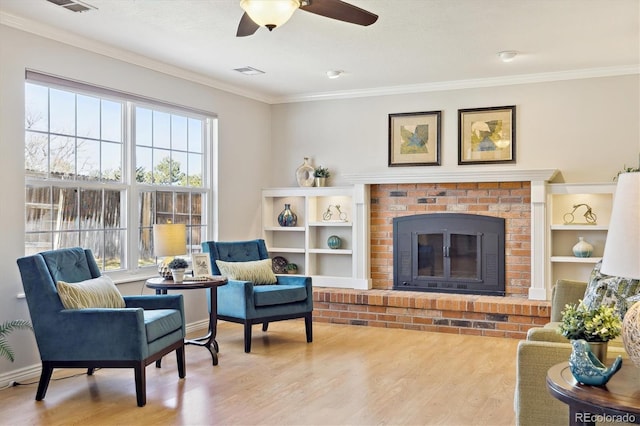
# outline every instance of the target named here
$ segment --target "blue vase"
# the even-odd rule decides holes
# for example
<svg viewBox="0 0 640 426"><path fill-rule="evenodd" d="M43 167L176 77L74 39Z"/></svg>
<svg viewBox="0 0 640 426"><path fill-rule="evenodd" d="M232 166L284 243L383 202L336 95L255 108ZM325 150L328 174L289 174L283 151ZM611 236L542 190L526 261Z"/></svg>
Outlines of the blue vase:
<svg viewBox="0 0 640 426"><path fill-rule="evenodd" d="M341 246L341 238L335 235L331 235L327 240L327 244L330 249L339 249Z"/></svg>
<svg viewBox="0 0 640 426"><path fill-rule="evenodd" d="M285 204L285 208L278 216L278 222L280 226L287 227L292 227L296 226L297 222L297 215L293 212L292 212L290 208L290 204Z"/></svg>

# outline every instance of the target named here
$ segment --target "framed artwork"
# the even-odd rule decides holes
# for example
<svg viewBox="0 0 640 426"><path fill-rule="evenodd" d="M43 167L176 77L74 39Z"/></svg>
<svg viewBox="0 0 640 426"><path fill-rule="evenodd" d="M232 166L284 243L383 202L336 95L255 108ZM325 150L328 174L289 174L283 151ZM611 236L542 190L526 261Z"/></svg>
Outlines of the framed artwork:
<svg viewBox="0 0 640 426"><path fill-rule="evenodd" d="M192 261L193 273L194 277L203 276L211 276L212 274L209 253L197 253L192 255Z"/></svg>
<svg viewBox="0 0 640 426"><path fill-rule="evenodd" d="M389 153L388 166L421 166L440 165L441 125L441 111L403 113L389 114Z"/></svg>
<svg viewBox="0 0 640 426"><path fill-rule="evenodd" d="M516 135L516 106L495 107L468 109L458 109L458 116L459 129L458 134L458 164L506 163L516 161L515 153Z"/></svg>

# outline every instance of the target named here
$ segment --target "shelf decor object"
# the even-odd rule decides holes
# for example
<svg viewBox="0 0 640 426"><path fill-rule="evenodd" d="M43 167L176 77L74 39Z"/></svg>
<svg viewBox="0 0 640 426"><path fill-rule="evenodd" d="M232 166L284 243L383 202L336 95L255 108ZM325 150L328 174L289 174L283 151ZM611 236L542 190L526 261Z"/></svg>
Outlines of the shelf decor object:
<svg viewBox="0 0 640 426"><path fill-rule="evenodd" d="M347 216L346 212L341 211L341 209L340 205L329 205L324 213L323 212L322 218L323 222L329 222L333 221L346 222L347 220ZM338 214L338 218L336 219L332 219L333 215L332 211L331 210L332 207L334 207Z"/></svg>
<svg viewBox="0 0 640 426"><path fill-rule="evenodd" d="M573 211L566 213L563 217L564 223L568 225L569 224L574 224L574 220L575 218L574 214L577 209L584 206L586 209L584 216L587 223L576 223L582 225L586 224L595 225L597 224L597 216L592 212L592 208L588 205L583 203L581 204L577 204L573 205Z"/></svg>
<svg viewBox="0 0 640 426"><path fill-rule="evenodd" d="M579 241L574 245L572 249L574 256L583 258L590 257L593 252L593 245L584 240L584 237L578 237Z"/></svg>
<svg viewBox="0 0 640 426"><path fill-rule="evenodd" d="M302 165L297 168L295 173L297 182L300 187L312 187L314 184L314 173L315 169L310 163L308 157L304 157L304 161Z"/></svg>
<svg viewBox="0 0 640 426"><path fill-rule="evenodd" d="M471 164L504 163L516 161L515 151L516 133L516 106L502 106L485 108L463 109L458 109L458 123L459 127L458 136L458 165Z"/></svg>
<svg viewBox="0 0 640 426"><path fill-rule="evenodd" d="M330 249L339 249L341 246L342 242L341 238L335 235L331 235L327 240L327 244Z"/></svg>
<svg viewBox="0 0 640 426"><path fill-rule="evenodd" d="M280 226L285 227L295 227L297 224L297 216L291 209L289 204L285 204L285 208L278 216L278 222Z"/></svg>
<svg viewBox="0 0 640 426"><path fill-rule="evenodd" d="M318 187L322 187L326 186L326 182L327 180L331 175L329 169L321 166L319 166L314 169L315 186Z"/></svg>
<svg viewBox="0 0 640 426"><path fill-rule="evenodd" d="M640 172L619 174L613 206L609 230L606 241L601 270L604 274L636 280L640 280ZM622 335L625 348L632 362L640 369L640 302L636 301L627 311L623 320Z"/></svg>
<svg viewBox="0 0 640 426"><path fill-rule="evenodd" d="M388 166L423 166L440 165L441 126L441 111L431 111L429 112L399 113L389 114L388 118L389 124L389 149Z"/></svg>

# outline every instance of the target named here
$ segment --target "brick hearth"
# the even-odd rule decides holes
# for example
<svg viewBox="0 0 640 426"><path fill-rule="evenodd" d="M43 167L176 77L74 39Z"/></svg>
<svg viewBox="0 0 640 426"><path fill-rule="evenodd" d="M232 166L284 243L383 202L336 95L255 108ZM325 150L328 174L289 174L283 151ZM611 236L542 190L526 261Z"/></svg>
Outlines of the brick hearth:
<svg viewBox="0 0 640 426"><path fill-rule="evenodd" d="M386 290L357 290L326 288L314 288L314 321L389 328L398 328L428 331L523 339L528 329L548 322L550 315L550 303L545 301L488 296L462 295Z"/></svg>
<svg viewBox="0 0 640 426"><path fill-rule="evenodd" d="M524 338L528 329L549 322L550 302L526 299L531 282L531 182L509 182L429 183L372 184L370 188L370 256L372 290L359 290L318 288L314 289L314 321L418 330L515 338ZM398 291L393 290L393 234L392 218L431 212L471 213L505 218L506 254L506 297Z"/></svg>

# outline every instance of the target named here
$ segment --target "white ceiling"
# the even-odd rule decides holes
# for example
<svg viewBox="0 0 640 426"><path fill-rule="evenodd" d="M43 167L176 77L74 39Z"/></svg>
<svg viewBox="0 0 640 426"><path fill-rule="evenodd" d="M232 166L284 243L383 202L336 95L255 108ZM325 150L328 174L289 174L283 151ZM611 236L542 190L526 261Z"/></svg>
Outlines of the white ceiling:
<svg viewBox="0 0 640 426"><path fill-rule="evenodd" d="M77 14L43 0L0 0L0 22L113 56L144 64L270 103L385 93L395 93L545 80L639 73L640 59L640 0L346 0L350 3L379 15L379 20L368 28L349 24L297 10L288 23L270 33L262 27L251 37L236 38L235 34L242 11L237 0L85 0L98 9ZM519 54L512 63L502 63L496 54L503 50L516 50ZM247 76L232 70L246 65L265 71L264 75ZM345 74L337 79L327 79L327 70L344 70Z"/></svg>

